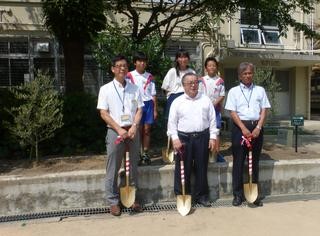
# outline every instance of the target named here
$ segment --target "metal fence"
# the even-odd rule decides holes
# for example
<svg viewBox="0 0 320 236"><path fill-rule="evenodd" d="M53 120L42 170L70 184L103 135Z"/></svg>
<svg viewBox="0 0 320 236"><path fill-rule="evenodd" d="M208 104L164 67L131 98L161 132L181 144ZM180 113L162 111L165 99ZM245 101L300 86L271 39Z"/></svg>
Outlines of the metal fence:
<svg viewBox="0 0 320 236"><path fill-rule="evenodd" d="M52 38L32 36L18 36L8 37L0 36L0 87L10 87L17 86L34 79L37 70L41 70L46 72L55 80L55 84L60 91L64 91L65 78L64 74L65 70L64 65L64 61L62 49L57 42ZM99 89L104 83L108 82L111 78L106 71L102 70L94 59L89 50L85 50L89 52L84 57L84 74L83 79L85 90L93 94L98 94ZM189 51L192 59L191 62L196 70L201 70L202 66L199 65L201 56L199 49L199 42L183 41L175 42L171 41L167 46L165 52L166 54L174 59L177 49L182 47Z"/></svg>
<svg viewBox="0 0 320 236"><path fill-rule="evenodd" d="M55 81L56 86L63 91L64 89L64 62L62 50L54 39L50 38L39 38L27 36L22 36L20 37L0 37L0 87L10 87L17 86L34 79L37 70L41 70L47 72ZM103 77L104 73L99 67L91 55L85 55L84 68L84 82L85 90L96 95L104 80Z"/></svg>

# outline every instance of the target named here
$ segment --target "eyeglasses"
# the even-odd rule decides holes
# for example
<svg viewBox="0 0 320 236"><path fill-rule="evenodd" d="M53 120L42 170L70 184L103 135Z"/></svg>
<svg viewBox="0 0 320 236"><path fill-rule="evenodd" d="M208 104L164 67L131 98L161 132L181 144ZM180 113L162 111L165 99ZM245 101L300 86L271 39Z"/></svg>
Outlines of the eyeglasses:
<svg viewBox="0 0 320 236"><path fill-rule="evenodd" d="M184 84L190 86L195 86L199 84L201 82L198 80L194 81L185 82Z"/></svg>
<svg viewBox="0 0 320 236"><path fill-rule="evenodd" d="M128 67L128 65L115 65L112 67L119 68L117 69L122 68L123 68L127 69Z"/></svg>

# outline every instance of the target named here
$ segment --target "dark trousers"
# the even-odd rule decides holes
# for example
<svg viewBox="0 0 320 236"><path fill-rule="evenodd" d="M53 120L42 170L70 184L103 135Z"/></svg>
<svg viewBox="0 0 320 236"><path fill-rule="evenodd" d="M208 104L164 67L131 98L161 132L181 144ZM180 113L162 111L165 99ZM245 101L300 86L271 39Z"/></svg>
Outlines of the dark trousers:
<svg viewBox="0 0 320 236"><path fill-rule="evenodd" d="M184 158L185 186L186 194L190 194L191 190L191 185L190 181L192 172L194 169L195 177L194 190L193 195L196 200L207 200L208 196L208 182L207 177L208 161L209 151L208 147L210 135L209 134L209 129L206 129L205 131L197 133L186 133L178 132L178 136L181 141L185 145L184 150ZM174 190L175 194L178 195L182 194L181 182L180 169L180 156L178 153L175 157L175 167Z"/></svg>
<svg viewBox="0 0 320 236"><path fill-rule="evenodd" d="M246 145L241 145L242 133L240 128L234 124L232 130L232 146L233 162L232 179L233 195L243 197L243 183L244 185L243 175L244 171L248 174L248 168L244 169L244 164L249 151ZM263 129L261 129L259 137L252 140L252 160L253 164L252 183L258 183L259 179L259 160L262 148L263 142ZM246 127L251 131L256 127L257 123L246 123ZM249 181L245 181L246 184Z"/></svg>

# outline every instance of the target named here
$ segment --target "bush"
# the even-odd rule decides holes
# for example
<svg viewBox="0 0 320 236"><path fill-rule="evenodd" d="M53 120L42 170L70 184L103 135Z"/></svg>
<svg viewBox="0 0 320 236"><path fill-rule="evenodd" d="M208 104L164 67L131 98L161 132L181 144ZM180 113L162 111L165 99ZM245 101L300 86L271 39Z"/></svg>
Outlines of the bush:
<svg viewBox="0 0 320 236"><path fill-rule="evenodd" d="M63 96L63 120L64 124L62 128L59 129L54 139L44 145L47 154L64 155L99 153L105 152L105 144L106 126L100 117L98 110L96 108L97 102L97 98L91 94L83 93L75 93Z"/></svg>
<svg viewBox="0 0 320 236"><path fill-rule="evenodd" d="M18 102L14 97L9 88L1 88L0 91L0 119L1 117L0 126L0 158L7 158L12 157L21 156L23 151L20 147L18 141L12 136L7 128L6 129L4 123L10 123L14 120L13 119L9 114L9 113L5 111L5 107L10 108L8 107L13 107L18 106Z"/></svg>
<svg viewBox="0 0 320 236"><path fill-rule="evenodd" d="M30 147L30 160L35 151L35 158L38 163L39 159L39 144L44 141L54 136L54 132L63 125L62 120L62 114L61 112L62 104L57 91L53 88L53 80L47 75L39 71L34 80L12 89L12 93L15 99L21 103L16 106L11 107L5 110L13 117L12 122L7 122L6 127L14 137L18 140L21 147Z"/></svg>

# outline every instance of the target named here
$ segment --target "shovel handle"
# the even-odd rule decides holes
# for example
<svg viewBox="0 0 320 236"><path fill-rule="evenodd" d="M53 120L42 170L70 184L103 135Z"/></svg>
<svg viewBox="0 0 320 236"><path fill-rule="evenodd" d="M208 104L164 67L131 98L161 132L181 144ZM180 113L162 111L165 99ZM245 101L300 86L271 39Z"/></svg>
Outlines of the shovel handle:
<svg viewBox="0 0 320 236"><path fill-rule="evenodd" d="M249 150L248 160L249 174L251 177L252 175L252 150Z"/></svg>
<svg viewBox="0 0 320 236"><path fill-rule="evenodd" d="M126 185L128 185L129 179L130 166L129 157L129 153L128 151L126 152L125 165L126 180Z"/></svg>
<svg viewBox="0 0 320 236"><path fill-rule="evenodd" d="M185 195L185 182L184 167L184 163L182 159L180 162L180 175L181 179L182 191L182 195Z"/></svg>

